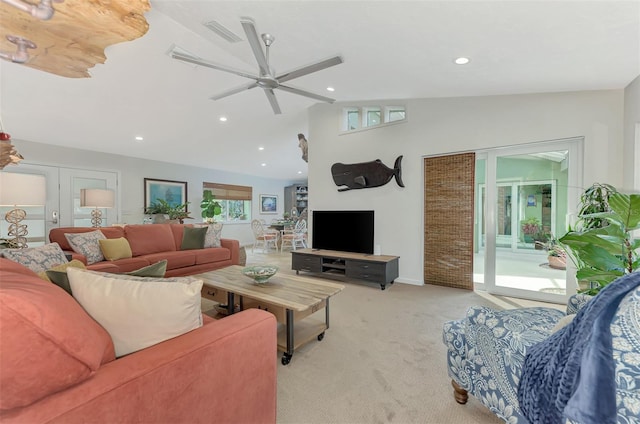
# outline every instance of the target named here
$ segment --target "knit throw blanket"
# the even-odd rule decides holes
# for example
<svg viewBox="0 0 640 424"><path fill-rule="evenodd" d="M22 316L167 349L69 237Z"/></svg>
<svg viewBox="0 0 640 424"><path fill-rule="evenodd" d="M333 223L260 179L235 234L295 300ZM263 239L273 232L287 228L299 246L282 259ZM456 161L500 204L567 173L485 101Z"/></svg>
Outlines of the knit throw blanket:
<svg viewBox="0 0 640 424"><path fill-rule="evenodd" d="M613 357L610 324L620 302L626 295L640 285L640 271L619 278L605 287L579 311L571 323L541 342L530 347L526 356L518 389L519 404L524 416L533 424L559 424L565 422L565 417L584 424L616 424L616 398L615 365Z"/></svg>

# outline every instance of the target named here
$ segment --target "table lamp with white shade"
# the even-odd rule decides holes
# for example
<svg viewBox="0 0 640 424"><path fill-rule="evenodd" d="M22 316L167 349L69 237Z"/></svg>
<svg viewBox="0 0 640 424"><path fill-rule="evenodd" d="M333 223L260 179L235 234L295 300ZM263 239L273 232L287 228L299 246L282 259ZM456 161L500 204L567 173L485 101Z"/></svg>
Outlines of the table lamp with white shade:
<svg viewBox="0 0 640 424"><path fill-rule="evenodd" d="M113 190L103 189L81 189L80 194L80 207L91 207L95 209L91 213L92 218L91 221L93 227L97 228L101 227L102 221L102 213L99 208L112 208L115 204L115 194Z"/></svg>
<svg viewBox="0 0 640 424"><path fill-rule="evenodd" d="M27 174L4 172L0 172L0 206L11 206L15 208L5 214L5 219L9 224L8 230L9 242L9 246L13 248L24 248L28 247L26 237L28 233L26 225L19 223L26 218L26 211L18 207L21 206L43 206L46 202L46 181L44 176L40 175Z"/></svg>

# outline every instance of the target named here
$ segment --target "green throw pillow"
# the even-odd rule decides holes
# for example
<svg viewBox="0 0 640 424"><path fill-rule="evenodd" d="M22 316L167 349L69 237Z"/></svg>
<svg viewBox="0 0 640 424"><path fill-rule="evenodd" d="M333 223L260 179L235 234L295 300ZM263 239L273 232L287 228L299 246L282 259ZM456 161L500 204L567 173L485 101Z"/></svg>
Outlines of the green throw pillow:
<svg viewBox="0 0 640 424"><path fill-rule="evenodd" d="M201 228L189 227L184 227L183 240L182 238L181 250L201 249L204 248L205 239L207 231L206 227Z"/></svg>
<svg viewBox="0 0 640 424"><path fill-rule="evenodd" d="M50 281L63 289L71 295L72 293L66 270L61 271L47 270L46 274Z"/></svg>
<svg viewBox="0 0 640 424"><path fill-rule="evenodd" d="M158 262L139 269L131 272L123 273L126 275L136 276L143 277L148 277L163 278L165 274L167 265L167 260L163 260Z"/></svg>

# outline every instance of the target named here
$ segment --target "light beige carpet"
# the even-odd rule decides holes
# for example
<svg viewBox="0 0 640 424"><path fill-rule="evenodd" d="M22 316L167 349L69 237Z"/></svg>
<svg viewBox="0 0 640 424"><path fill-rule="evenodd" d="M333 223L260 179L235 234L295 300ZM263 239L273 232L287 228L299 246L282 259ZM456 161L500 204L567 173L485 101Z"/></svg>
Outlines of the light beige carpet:
<svg viewBox="0 0 640 424"><path fill-rule="evenodd" d="M442 325L446 320L463 318L469 305L479 304L496 307L490 301L472 292L429 285L421 287L397 283L381 291L378 285L344 282L345 289L330 300L330 328L321 342L313 341L295 352L289 365L282 366L278 354L278 423L487 423L496 424L502 422L471 396L466 406L455 403L446 369L446 349L442 341ZM247 248L248 265L262 263L279 264L281 272L290 273L291 254L254 254ZM324 319L324 311L320 311L311 318Z"/></svg>

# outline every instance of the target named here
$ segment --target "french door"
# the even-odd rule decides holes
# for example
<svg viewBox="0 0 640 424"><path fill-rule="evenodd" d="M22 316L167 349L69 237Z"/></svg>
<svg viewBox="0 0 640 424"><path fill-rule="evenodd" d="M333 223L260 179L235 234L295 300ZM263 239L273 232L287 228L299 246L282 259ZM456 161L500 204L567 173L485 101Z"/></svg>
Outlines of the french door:
<svg viewBox="0 0 640 424"><path fill-rule="evenodd" d="M24 208L28 215L23 223L27 226L27 242L29 247L34 247L45 244L48 240L48 235L51 228L60 227L91 226L91 208L80 208L80 188L98 188L111 189L117 192L118 184L118 172L96 171L21 163L17 166L6 167L2 172L6 172L39 175L44 177L46 182L46 195L47 199L45 205ZM111 209L103 209L103 227L118 222L119 212L118 194L116 197L116 206ZM0 237L6 237L8 230L8 223L3 220L0 223ZM0 212L2 216L13 207L0 207Z"/></svg>
<svg viewBox="0 0 640 424"><path fill-rule="evenodd" d="M560 238L567 230L579 199L582 173L582 139L570 139L544 143L478 152L476 164L476 213L474 237L474 287L486 289L490 293L550 302L564 303L569 295L575 293L575 283L572 272L549 265L548 252L538 248L551 237Z"/></svg>

